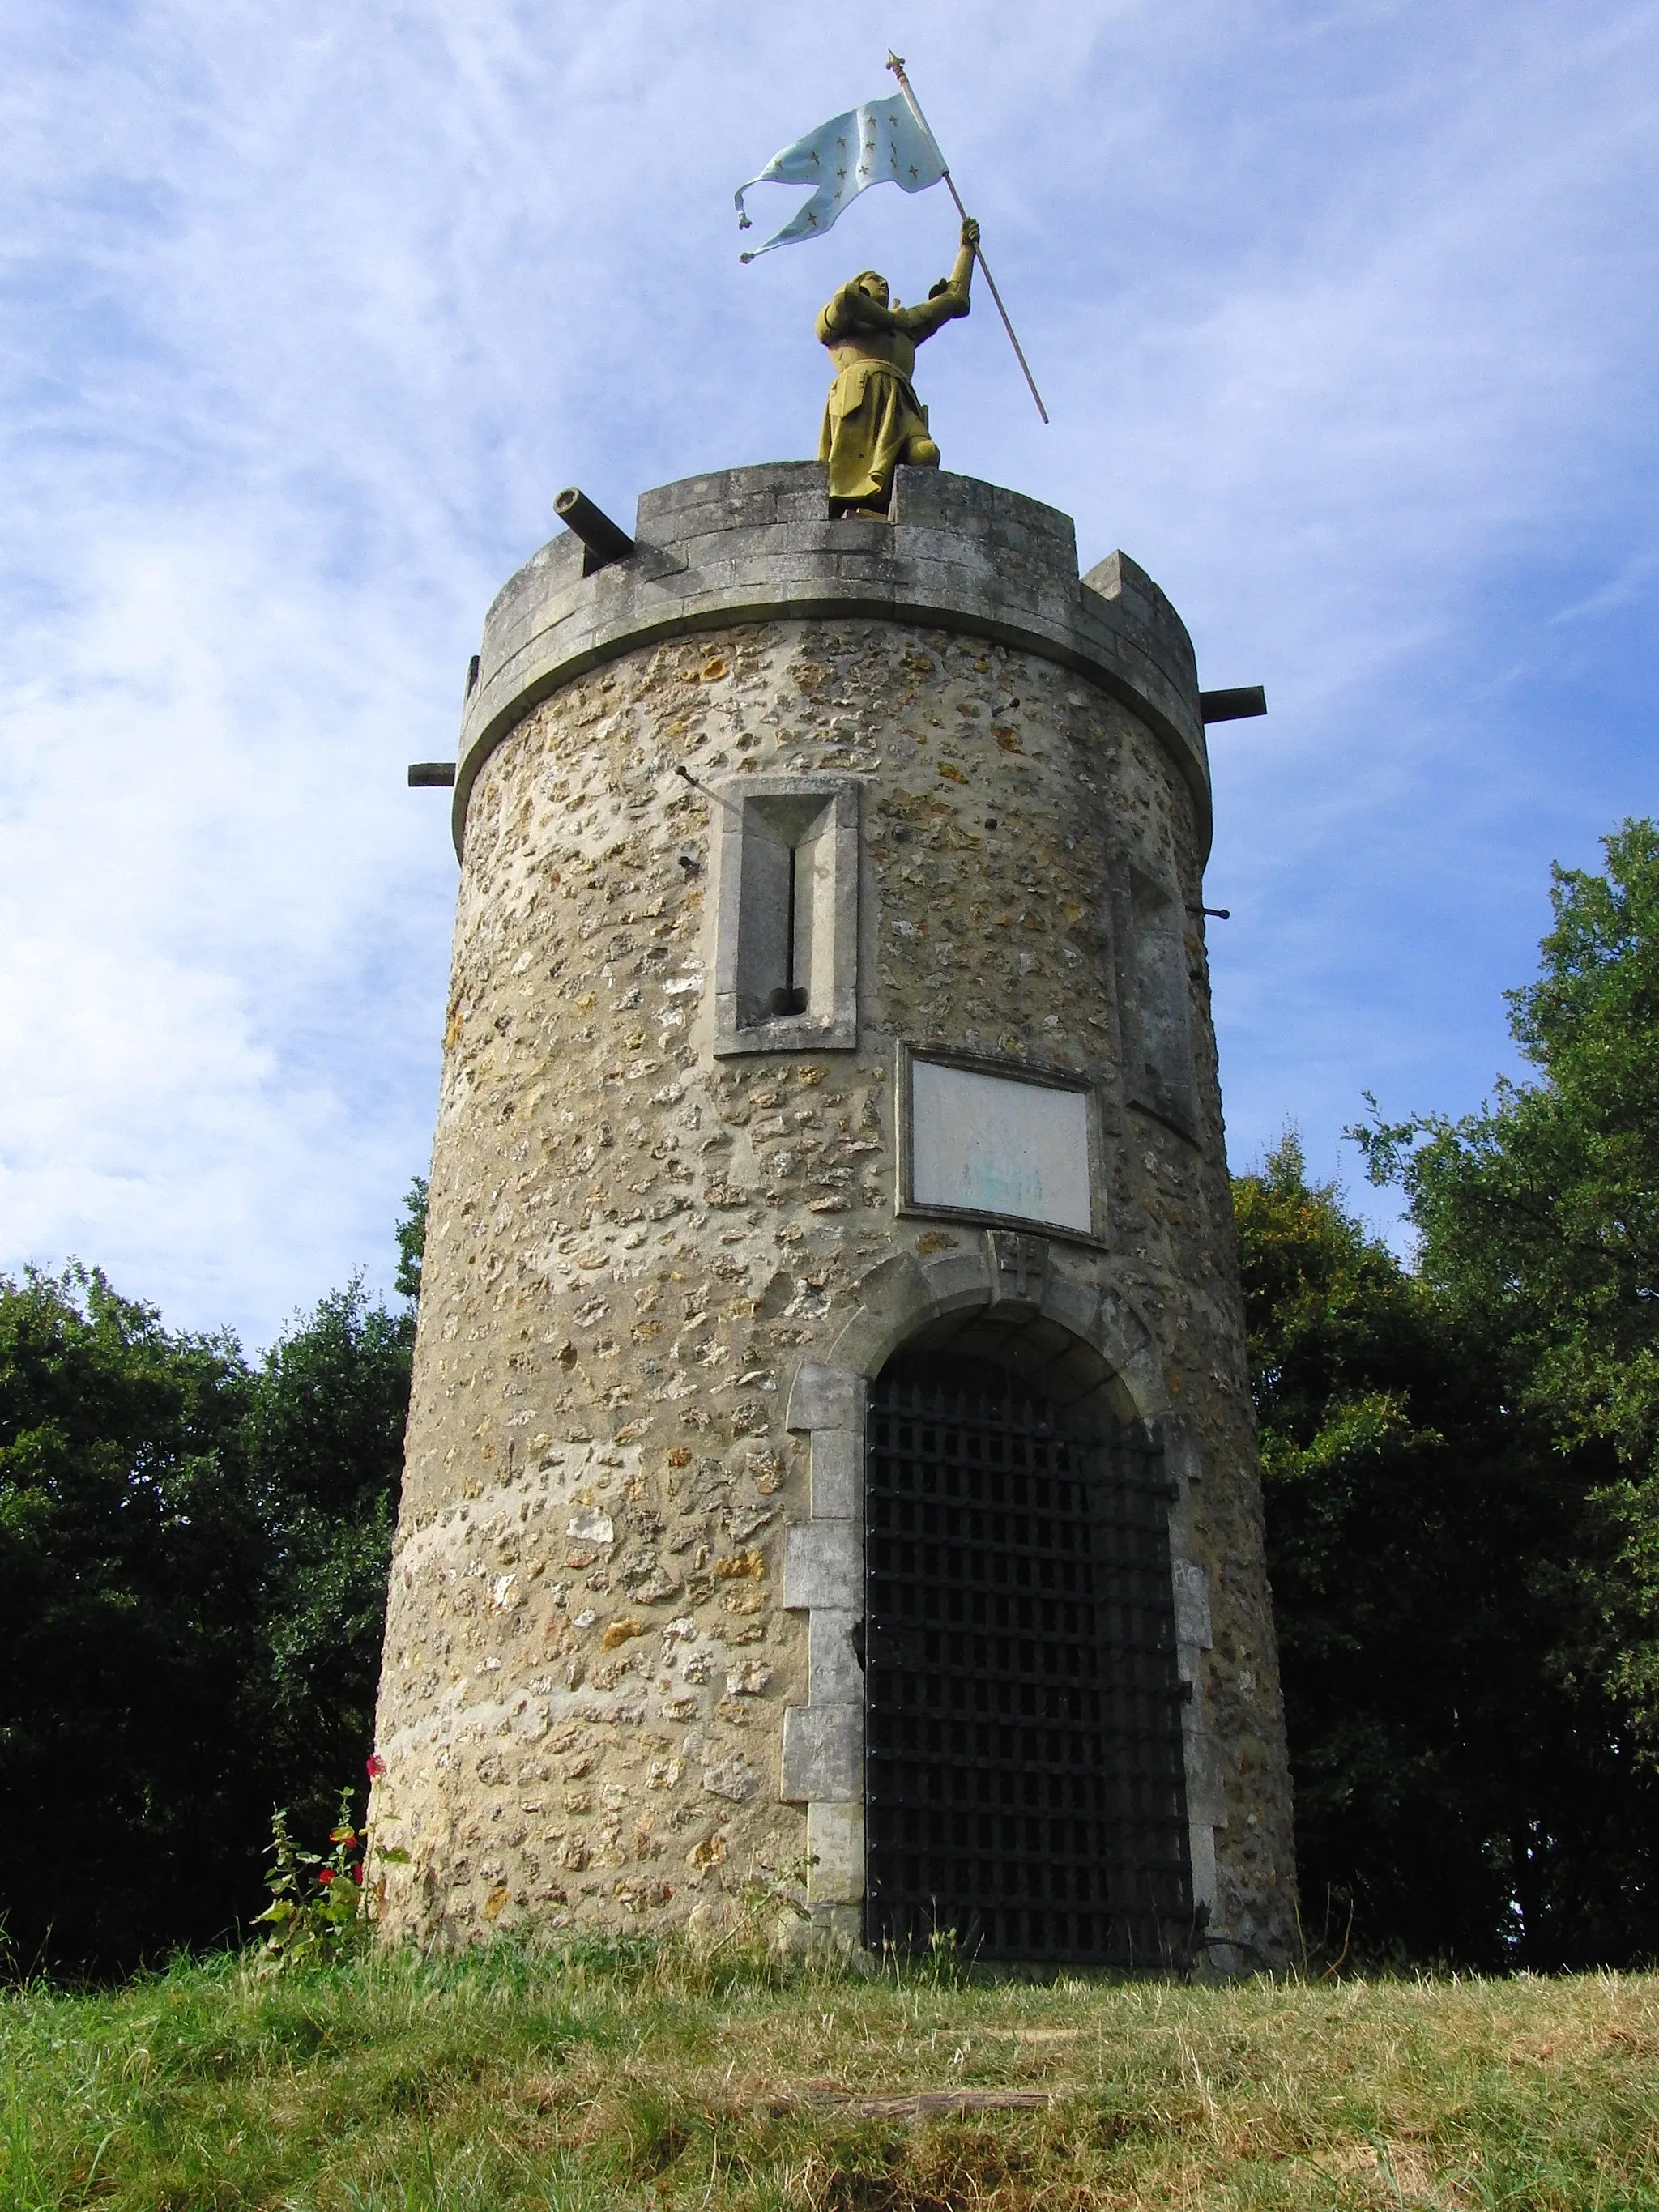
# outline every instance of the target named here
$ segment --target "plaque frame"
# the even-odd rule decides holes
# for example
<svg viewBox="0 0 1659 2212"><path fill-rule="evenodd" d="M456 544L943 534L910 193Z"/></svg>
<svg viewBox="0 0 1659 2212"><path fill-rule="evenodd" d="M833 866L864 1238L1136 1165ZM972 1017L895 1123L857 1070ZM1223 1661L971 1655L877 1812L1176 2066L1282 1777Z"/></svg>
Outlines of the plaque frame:
<svg viewBox="0 0 1659 2212"><path fill-rule="evenodd" d="M1105 1249L1107 1224L1104 1194L1104 1139L1098 1083L1084 1073L1047 1064L912 1044L900 1039L895 1051L896 1183L895 1212L897 1217L948 1220L1047 1237L1094 1249ZM918 1061L1039 1088L1079 1093L1084 1097L1091 1226L1088 1230L1029 1215L921 1200L915 1196L913 1067Z"/></svg>

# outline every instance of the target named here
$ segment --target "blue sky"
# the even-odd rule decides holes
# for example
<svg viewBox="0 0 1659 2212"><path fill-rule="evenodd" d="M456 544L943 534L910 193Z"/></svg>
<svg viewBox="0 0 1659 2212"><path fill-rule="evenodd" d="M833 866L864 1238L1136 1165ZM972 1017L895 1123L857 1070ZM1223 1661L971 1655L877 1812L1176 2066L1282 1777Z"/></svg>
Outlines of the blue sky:
<svg viewBox="0 0 1659 2212"><path fill-rule="evenodd" d="M886 91L885 48L902 51L984 237L1054 419L1040 425L991 313L946 331L921 364L946 465L1046 497L1075 514L1085 564L1120 544L1157 574L1189 623L1207 684L1266 683L1270 717L1214 731L1213 972L1232 1159L1244 1166L1294 1120L1312 1163L1387 1222L1339 1135L1372 1089L1387 1112L1474 1107L1511 1059L1500 994L1534 972L1553 860L1584 866L1622 816L1653 811L1659 574L1659 6L1589 0L1401 0L1320 6L1263 0L729 7L699 0L143 0L52 9L3 0L8 67L0 83L0 1270L81 1254L182 1327L230 1323L256 1345L357 1265L386 1281L399 1196L428 1150L454 878L443 797L404 788L405 763L452 752L465 668L493 592L552 530L551 498L574 481L626 521L640 489L704 469L811 453L826 377L811 319L836 283L872 263L912 298L949 264L954 221L945 194L867 193L829 237L740 267L731 192L776 149L838 110ZM752 211L781 221L799 195L765 187Z"/></svg>

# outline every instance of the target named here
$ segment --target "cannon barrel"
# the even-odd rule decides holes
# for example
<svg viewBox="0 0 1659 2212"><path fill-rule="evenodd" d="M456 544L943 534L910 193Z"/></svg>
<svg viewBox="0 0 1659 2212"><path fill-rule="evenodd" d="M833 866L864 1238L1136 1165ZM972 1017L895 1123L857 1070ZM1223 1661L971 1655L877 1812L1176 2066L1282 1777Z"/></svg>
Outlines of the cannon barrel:
<svg viewBox="0 0 1659 2212"><path fill-rule="evenodd" d="M582 541L589 554L585 573L628 558L635 551L635 541L577 488L571 487L561 491L555 501L555 514Z"/></svg>
<svg viewBox="0 0 1659 2212"><path fill-rule="evenodd" d="M1261 716L1267 713L1264 688L1260 685L1200 692L1200 716L1206 725L1226 720Z"/></svg>

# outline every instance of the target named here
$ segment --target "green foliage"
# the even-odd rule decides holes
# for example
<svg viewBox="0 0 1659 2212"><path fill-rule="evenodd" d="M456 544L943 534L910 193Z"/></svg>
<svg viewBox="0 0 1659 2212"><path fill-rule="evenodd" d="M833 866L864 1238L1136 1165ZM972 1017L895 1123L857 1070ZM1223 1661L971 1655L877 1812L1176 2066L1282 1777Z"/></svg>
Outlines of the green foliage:
<svg viewBox="0 0 1659 2212"><path fill-rule="evenodd" d="M414 1317L370 1304L358 1279L343 1290L328 1295L267 1354L255 1383L246 1433L264 1545L261 1611L268 1644L264 1759L272 1797L289 1805L304 1825L319 1827L328 1819L339 1773L359 1770L371 1744L388 1573L409 1393Z"/></svg>
<svg viewBox="0 0 1659 2212"><path fill-rule="evenodd" d="M269 1928L263 1947L264 1972L289 1971L308 1964L337 1960L372 1936L364 1888L363 1837L351 1821L353 1792L348 1788L341 1796L336 1825L328 1836L332 1849L328 1857L301 1849L293 1839L286 1810L279 1808L272 1815L271 1865L265 1878L272 1902L252 1923Z"/></svg>
<svg viewBox="0 0 1659 2212"><path fill-rule="evenodd" d="M151 1310L118 1297L98 1272L77 1267L0 1282L0 1915L15 1966L108 1973L173 1948L222 1940L258 1900L261 1843L276 1802L309 1826L329 1822L338 1773L360 1767L369 1744L408 1389L412 1316L370 1304L359 1282L325 1298L252 1370L231 1339L170 1334Z"/></svg>
<svg viewBox="0 0 1659 2212"><path fill-rule="evenodd" d="M395 1233L399 1256L393 1279L398 1295L413 1303L418 1301L427 1224L428 1185L425 1177L413 1177Z"/></svg>
<svg viewBox="0 0 1659 2212"><path fill-rule="evenodd" d="M118 1297L98 1272L76 1267L0 1284L0 1905L17 1961L116 1962L150 1945L215 1937L229 1923L237 1884L214 1860L212 1839L263 1819L237 1756L250 1717L244 1686L258 1671L261 1547L250 1500L244 1429L256 1384L230 1340L169 1334L152 1310Z"/></svg>
<svg viewBox="0 0 1659 2212"><path fill-rule="evenodd" d="M1651 2206L1659 2197L1650 2058L1659 2045L1659 1985L1649 1978L1254 1984L1226 1989L982 1976L957 1986L909 1970L866 1977L825 1961L788 1966L756 1949L710 1960L684 1942L633 1942L537 1954L510 1945L436 1960L370 1947L266 1976L247 1956L181 1966L112 1995L71 1996L33 1989L0 2002L0 2206L106 2205L118 2212L223 2206L545 2212L905 2212L975 2205L1015 2212L1237 2205L1267 2212L1373 2212L1385 2205L1504 2205L1539 2212ZM951 2099L1025 2099L1025 2105L954 2109Z"/></svg>
<svg viewBox="0 0 1659 2212"><path fill-rule="evenodd" d="M1539 1967L1633 1959L1659 1951L1659 1790L1634 1769L1619 1707L1583 1680L1577 1656L1595 1630L1593 1570L1605 1552L1593 1503L1608 1466L1594 1439L1565 1453L1540 1413L1505 1391L1505 1364L1484 1323L1368 1237L1331 1187L1309 1186L1298 1144L1290 1137L1234 1188L1295 1792L1304 1911L1339 1945L1352 1907L1355 1940L1366 1952Z"/></svg>
<svg viewBox="0 0 1659 2212"><path fill-rule="evenodd" d="M1539 981L1510 995L1514 1035L1540 1079L1501 1085L1489 1106L1457 1121L1431 1115L1356 1130L1375 1180L1402 1185L1419 1243L1412 1271L1365 1235L1331 1189L1310 1188L1293 1142L1236 1186L1306 1900L1318 1917L1328 1893L1355 1903L1360 1939L1427 1955L1540 1965L1643 1958L1659 1945L1659 830L1638 821L1607 840L1606 875L1557 870Z"/></svg>
<svg viewBox="0 0 1659 2212"><path fill-rule="evenodd" d="M1403 1187L1420 1240L1420 1271L1482 1334L1512 1396L1547 1425L1565 1450L1599 1446L1606 1469L1591 1500L1601 1535L1582 1565L1580 1600L1595 1616L1571 1662L1622 1704L1632 1747L1648 1761L1659 1761L1659 826L1630 821L1605 842L1606 874L1556 869L1553 890L1555 927L1543 940L1540 980L1510 994L1512 1034L1540 1079L1501 1085L1488 1107L1455 1121L1432 1115L1357 1130L1376 1180Z"/></svg>

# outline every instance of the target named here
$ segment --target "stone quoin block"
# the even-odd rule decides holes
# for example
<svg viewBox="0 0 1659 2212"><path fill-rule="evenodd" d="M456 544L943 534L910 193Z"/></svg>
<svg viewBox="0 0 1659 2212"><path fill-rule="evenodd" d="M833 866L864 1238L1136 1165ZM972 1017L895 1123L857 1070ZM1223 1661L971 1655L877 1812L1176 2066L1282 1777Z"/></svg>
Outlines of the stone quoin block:
<svg viewBox="0 0 1659 2212"><path fill-rule="evenodd" d="M789 1610L811 1611L824 1608L856 1613L861 1611L863 1565L861 1533L848 1522L814 1520L789 1528L787 1539L783 1603Z"/></svg>
<svg viewBox="0 0 1659 2212"><path fill-rule="evenodd" d="M850 1803L862 1801L863 1781L864 1717L861 1705L848 1702L787 1709L784 1715L781 1794L786 1801L797 1803Z"/></svg>

